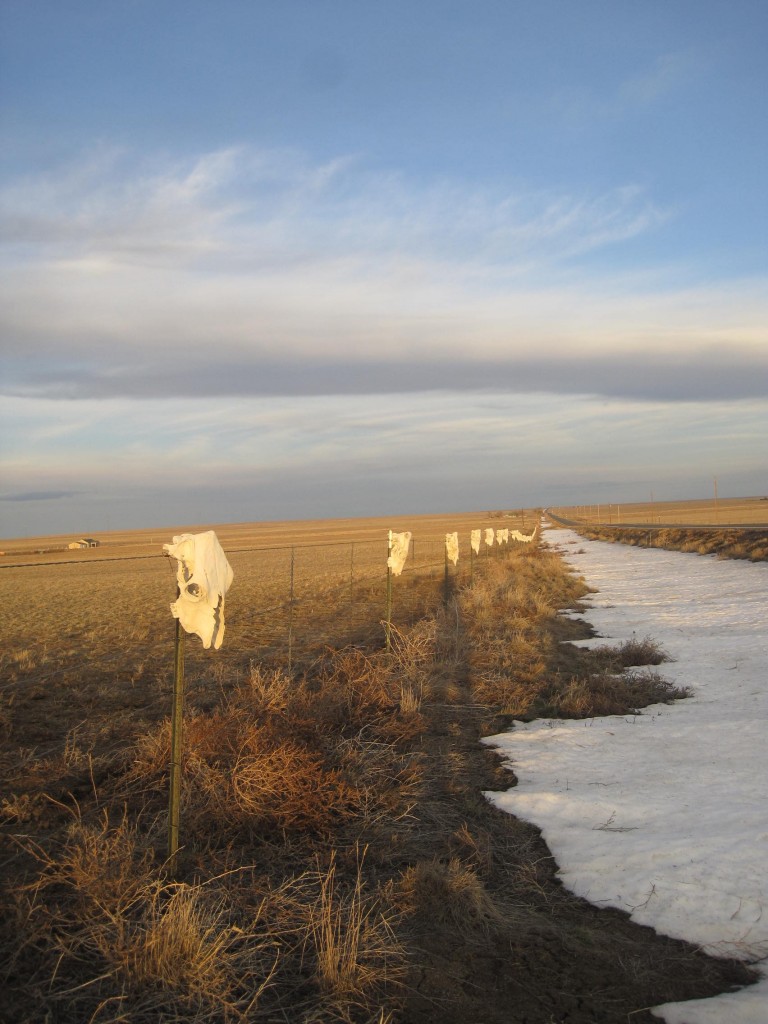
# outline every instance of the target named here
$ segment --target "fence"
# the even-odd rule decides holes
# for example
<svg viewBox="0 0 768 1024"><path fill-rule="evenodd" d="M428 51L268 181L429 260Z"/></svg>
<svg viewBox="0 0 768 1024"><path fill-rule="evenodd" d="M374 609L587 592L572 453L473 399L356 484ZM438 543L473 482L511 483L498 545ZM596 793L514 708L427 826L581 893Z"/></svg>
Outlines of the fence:
<svg viewBox="0 0 768 1024"><path fill-rule="evenodd" d="M187 679L202 691L248 671L251 664L274 668L300 668L329 648L351 645L373 648L384 646L386 618L398 629L437 608L454 587L468 585L481 560L502 556L515 545L512 531L508 544L480 545L480 554L470 551L468 529L460 533L460 556L456 564L446 560L445 533L433 528L431 535L414 534L401 576L387 574L388 542L384 528L379 538L268 547L223 543L236 577L226 599L224 643L219 651L205 651L195 636L186 645ZM11 689L21 677L42 688L61 685L88 695L93 707L100 701L144 705L157 685L163 690L173 669L173 621L168 607L176 595L176 564L160 554L160 538L140 554L111 557L107 546L58 562L14 564L3 568L0 576L14 595L14 614L0 625L0 678L6 677Z"/></svg>
<svg viewBox="0 0 768 1024"><path fill-rule="evenodd" d="M404 567L399 575L388 569L389 540L359 541L226 552L236 578L227 601L225 647L250 648L259 663L291 667L327 646L366 645L387 642L389 622L397 628L422 616L445 600L456 586L470 584L476 567L484 558L501 557L517 542L533 539L518 532L500 543L494 530L494 543L488 546L484 537L478 554L472 550L467 536L455 565L447 556L445 541L411 537Z"/></svg>
<svg viewBox="0 0 768 1024"><path fill-rule="evenodd" d="M106 729L113 735L127 736L167 712L167 686L172 669L173 677L168 852L172 866L179 843L183 710L186 677L197 713L218 707L221 687L232 684L253 665L292 669L318 658L325 648L357 645L382 648L392 628L409 624L445 602L457 586L471 584L478 561L503 556L516 541L530 541L534 536L488 527L465 532L460 544L457 533L401 534L332 543L259 548L226 544L226 553L236 577L226 599L224 643L221 650L207 651L196 638L185 645L181 630L174 628L169 606L177 594L176 563L153 552L131 554L99 548L99 555L45 552L46 561L15 562L1 568L6 589L14 594L14 614L0 626L0 697L10 693L8 706L17 699L32 723L29 735L48 745L63 741L65 750L75 751L81 729L94 738ZM408 537L405 565L394 565L393 539ZM48 714L32 704L48 699Z"/></svg>

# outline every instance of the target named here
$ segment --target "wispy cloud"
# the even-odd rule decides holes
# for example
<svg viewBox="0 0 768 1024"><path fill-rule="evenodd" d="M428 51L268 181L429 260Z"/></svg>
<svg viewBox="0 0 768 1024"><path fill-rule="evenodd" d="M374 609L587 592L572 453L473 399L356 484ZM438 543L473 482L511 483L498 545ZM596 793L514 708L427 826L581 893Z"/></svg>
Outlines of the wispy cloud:
<svg viewBox="0 0 768 1024"><path fill-rule="evenodd" d="M638 276L594 272L586 256L658 231L667 216L634 184L594 196L480 191L449 182L406 183L401 176L370 172L352 157L313 166L295 152L260 152L242 147L209 153L192 160L135 164L125 153L104 152L58 172L10 185L0 192L0 228L5 228L2 330L6 355L2 386L6 394L75 398L375 393L487 388L668 398L735 397L760 393L767 358L762 331L768 309L764 281L736 281L699 289L678 287L647 268Z"/></svg>
<svg viewBox="0 0 768 1024"><path fill-rule="evenodd" d="M423 183L406 180L401 174L372 171L352 156L313 166L296 151L257 151L243 146L209 153L184 161L133 161L121 151L103 151L68 166L9 185L0 191L0 219L6 246L29 246L30 260L91 261L117 265L151 257L152 266L191 262L203 269L258 269L321 262L402 258L503 264L513 273L543 262L566 262L571 256L640 234L662 222L665 216L640 189L631 184L600 195L566 195L532 191L481 190L446 180ZM14 259L24 258L15 248Z"/></svg>
<svg viewBox="0 0 768 1024"><path fill-rule="evenodd" d="M4 494L0 493L0 501L9 502L21 503L45 501L56 501L65 498L77 496L80 492L76 491L52 490L46 491L30 491L15 493Z"/></svg>
<svg viewBox="0 0 768 1024"><path fill-rule="evenodd" d="M622 82L618 91L618 100L619 104L650 105L667 98L671 93L682 90L699 76L705 72L703 58L690 51L666 52L657 56L649 67L637 74L628 77Z"/></svg>
<svg viewBox="0 0 768 1024"><path fill-rule="evenodd" d="M688 89L702 79L709 71L709 60L702 53L691 50L677 50L659 54L643 67L628 70L619 65L614 70L615 82L600 81L590 85L569 83L568 89L560 90L550 96L546 107L548 115L565 128L592 133L606 124L651 112L662 104L684 97Z"/></svg>
<svg viewBox="0 0 768 1024"><path fill-rule="evenodd" d="M701 492L717 473L723 493L759 492L765 471L764 436L768 426L765 402L713 403L632 402L545 394L480 394L456 391L400 395L179 401L32 402L39 426L61 420L79 424L62 449L47 447L42 440L6 463L3 475L4 512L0 516L0 535L19 531L2 523L24 522L17 509L55 504L61 529L104 529L106 509L111 506L113 522L127 515L147 524L371 514L453 508L504 507L583 494L614 500L617 493L647 499L646 480L659 497ZM89 496L85 518L83 502L68 502L76 491ZM10 407L0 428L6 434L15 409ZM111 433L99 426L112 421ZM89 408L95 420L85 423Z"/></svg>

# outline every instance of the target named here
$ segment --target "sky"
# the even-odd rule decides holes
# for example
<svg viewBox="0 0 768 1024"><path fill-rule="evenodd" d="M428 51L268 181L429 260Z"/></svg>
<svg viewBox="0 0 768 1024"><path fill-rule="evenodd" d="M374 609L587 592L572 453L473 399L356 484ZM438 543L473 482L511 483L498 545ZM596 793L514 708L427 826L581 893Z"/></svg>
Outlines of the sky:
<svg viewBox="0 0 768 1024"><path fill-rule="evenodd" d="M518 782L506 792L485 793L495 806L537 825L558 864L558 876L569 890L597 905L619 908L639 924L693 944L711 955L748 961L761 973L759 983L715 998L668 1004L653 1011L668 1024L765 1024L768 1001L768 857L768 774L766 770L765 722L768 715L766 601L768 597L768 564L584 540L572 531L548 530L544 535L596 592L588 598L586 613L568 613L586 620L598 634L578 646L614 646L649 635L671 658L657 670L672 685L690 690L690 697L668 705L656 704L635 715L515 723L513 730L483 740L499 750Z"/></svg>
<svg viewBox="0 0 768 1024"><path fill-rule="evenodd" d="M768 9L763 0L536 0L408 0L0 0L0 537L185 524L432 512L709 496L716 476L720 497L768 493L768 204L764 177L768 159Z"/></svg>

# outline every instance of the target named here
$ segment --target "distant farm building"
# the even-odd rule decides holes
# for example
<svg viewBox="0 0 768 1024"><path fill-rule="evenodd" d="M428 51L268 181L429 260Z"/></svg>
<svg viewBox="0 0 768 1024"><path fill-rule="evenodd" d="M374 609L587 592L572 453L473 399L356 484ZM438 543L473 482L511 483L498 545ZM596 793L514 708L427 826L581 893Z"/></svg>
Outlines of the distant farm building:
<svg viewBox="0 0 768 1024"><path fill-rule="evenodd" d="M73 550L98 547L99 545L99 541L93 538L81 538L68 544L68 549Z"/></svg>

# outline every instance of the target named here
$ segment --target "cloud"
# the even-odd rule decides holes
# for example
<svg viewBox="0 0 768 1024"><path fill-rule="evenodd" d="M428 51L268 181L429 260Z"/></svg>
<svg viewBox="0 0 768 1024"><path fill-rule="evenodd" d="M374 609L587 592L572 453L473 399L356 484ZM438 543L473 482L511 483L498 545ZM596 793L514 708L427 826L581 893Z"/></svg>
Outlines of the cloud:
<svg viewBox="0 0 768 1024"><path fill-rule="evenodd" d="M650 105L667 98L671 93L681 90L704 72L702 58L691 51L677 51L661 54L656 57L652 65L644 71L628 78L623 81L618 91L619 103L643 106Z"/></svg>
<svg viewBox="0 0 768 1024"><path fill-rule="evenodd" d="M300 153L239 147L203 154L193 159L136 161L127 153L105 150L66 168L6 185L0 192L0 227L4 227L2 317L5 356L0 387L5 395L75 399L401 393L488 388L676 400L748 397L764 393L768 292L762 279L676 287L668 266L632 274L594 270L591 257L659 231L668 216L633 184L593 196L469 189L454 181L406 182L401 175L370 171L352 156L312 166Z"/></svg>
<svg viewBox="0 0 768 1024"><path fill-rule="evenodd" d="M322 474L333 467L342 474L412 466L420 473L428 463L451 475L471 465L566 464L576 458L585 463L593 458L623 465L633 450L648 450L660 465L682 450L718 454L737 447L746 452L764 451L763 437L768 403L758 399L736 403L637 401L539 393L473 392L453 391L406 394L247 398L154 401L140 400L56 402L34 399L38 433L26 442L31 458L21 458L26 427L13 428L15 398L4 413L3 432L19 445L19 456L9 461L4 475L11 493L64 490L91 490L98 479L115 477L131 484L144 480L174 488L189 478L215 485L218 475L256 474L281 468L288 475ZM45 426L51 421L78 424L55 448L47 442ZM88 408L95 410L89 423L82 413Z"/></svg>
<svg viewBox="0 0 768 1024"><path fill-rule="evenodd" d="M59 262L74 254L98 256L103 262L135 259L161 262L176 258L190 258L203 253L226 218L237 215L236 207L214 199L231 175L238 155L234 149L207 154L190 163L175 161L161 165L150 160L139 168L131 163L127 154L104 148L76 162L5 185L0 192L0 222L4 236L4 247L18 260L49 255Z"/></svg>
<svg viewBox="0 0 768 1024"><path fill-rule="evenodd" d="M21 503L45 501L56 501L64 498L68 498L78 496L80 492L74 491L50 490L52 491L34 491L6 494L0 494L0 501Z"/></svg>
<svg viewBox="0 0 768 1024"><path fill-rule="evenodd" d="M632 70L619 66L614 82L599 81L600 88L590 88L569 83L568 88L559 90L549 98L545 108L549 119L565 128L594 133L597 127L634 117L643 112L652 112L661 105L685 98L687 89L711 74L710 59L700 51L688 49L658 54L650 63Z"/></svg>
<svg viewBox="0 0 768 1024"><path fill-rule="evenodd" d="M289 266L346 258L365 260L409 254L415 261L426 256L504 264L520 270L539 259L558 260L631 237L663 221L664 216L636 186L630 184L599 195L566 195L543 191L510 192L469 187L446 179L427 182L409 181L398 173L368 170L357 158L346 156L314 166L296 151L262 151L236 146L187 160L134 162L126 152L104 150L67 167L6 185L0 193L0 223L7 246L34 246L58 260L68 257L89 258L106 266L133 262L169 265L194 261L211 269Z"/></svg>
<svg viewBox="0 0 768 1024"><path fill-rule="evenodd" d="M4 491L9 500L1 503L0 536L17 536L27 532L93 531L120 526L374 515L451 509L579 502L603 494L605 500L646 500L651 488L658 498L711 493L712 474L717 474L722 495L765 491L765 436L768 429L768 402L757 400L676 403L536 393L451 391L378 395L200 398L193 401L133 399L71 400L11 399L3 403L0 434L10 450L3 468Z"/></svg>
<svg viewBox="0 0 768 1024"><path fill-rule="evenodd" d="M510 361L446 359L380 362L372 358L358 364L307 359L290 363L258 360L249 363L226 359L212 364L194 355L177 363L159 360L153 365L82 369L53 373L33 367L16 380L12 393L57 399L184 398L194 402L207 397L357 395L413 394L434 391L508 391L520 394L543 392L576 395L606 395L634 400L697 401L706 400L725 401L768 396L768 356L748 350L706 347L688 358L656 353L546 359L532 355L520 355Z"/></svg>

